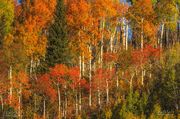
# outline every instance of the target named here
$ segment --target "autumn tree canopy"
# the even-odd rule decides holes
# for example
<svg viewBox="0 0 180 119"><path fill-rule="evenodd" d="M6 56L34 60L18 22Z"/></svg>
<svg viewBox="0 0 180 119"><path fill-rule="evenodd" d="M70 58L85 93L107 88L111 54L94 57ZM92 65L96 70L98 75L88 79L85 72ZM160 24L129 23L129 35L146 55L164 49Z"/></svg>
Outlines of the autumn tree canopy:
<svg viewBox="0 0 180 119"><path fill-rule="evenodd" d="M17 0L0 0L0 118L37 119L79 119L83 118L94 119L162 119L174 119L179 117L179 110L180 54L180 24L179 20L180 0Z"/></svg>

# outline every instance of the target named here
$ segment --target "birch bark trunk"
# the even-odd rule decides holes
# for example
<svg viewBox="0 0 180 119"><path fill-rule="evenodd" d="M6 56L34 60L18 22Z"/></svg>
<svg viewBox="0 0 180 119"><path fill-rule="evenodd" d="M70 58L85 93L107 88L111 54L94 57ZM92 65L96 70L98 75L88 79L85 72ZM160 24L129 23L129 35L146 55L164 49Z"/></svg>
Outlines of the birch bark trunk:
<svg viewBox="0 0 180 119"><path fill-rule="evenodd" d="M113 48L114 46L113 47L113 42L116 32L117 28L115 27L114 31L111 35L110 42L110 51L113 52Z"/></svg>
<svg viewBox="0 0 180 119"><path fill-rule="evenodd" d="M144 47L144 36L143 35L144 33L143 28L144 30L143 26L144 20L142 17L141 22L141 51L143 51ZM144 85L144 70L142 66L141 65L141 83L143 87ZM142 65L142 63L140 64Z"/></svg>
<svg viewBox="0 0 180 119"><path fill-rule="evenodd" d="M133 91L133 81L134 75L133 73L130 79L130 91Z"/></svg>
<svg viewBox="0 0 180 119"><path fill-rule="evenodd" d="M1 100L2 111L3 113L4 105L3 100L3 96L2 95L0 96Z"/></svg>
<svg viewBox="0 0 180 119"><path fill-rule="evenodd" d="M102 70L103 65L102 67L103 63L103 53L104 43L103 39L104 41L104 32L103 34L104 30L103 32L105 25L105 20L103 17L102 22L102 26L101 31L102 29L101 34L102 32L101 37L101 46L100 50L101 48L100 57L100 67ZM98 103L101 108L101 97L100 84L100 79L98 82Z"/></svg>
<svg viewBox="0 0 180 119"><path fill-rule="evenodd" d="M58 115L59 119L61 119L61 97L59 85L58 83Z"/></svg>
<svg viewBox="0 0 180 119"><path fill-rule="evenodd" d="M128 28L129 28L127 23L126 28L126 52L128 49Z"/></svg>
<svg viewBox="0 0 180 119"><path fill-rule="evenodd" d="M119 78L117 74L116 85L117 90L119 87Z"/></svg>
<svg viewBox="0 0 180 119"><path fill-rule="evenodd" d="M45 98L44 96L43 105L43 112L44 110L43 114L43 118L46 119L46 105Z"/></svg>
<svg viewBox="0 0 180 119"><path fill-rule="evenodd" d="M75 104L76 116L78 115L78 94L76 90L75 100Z"/></svg>
<svg viewBox="0 0 180 119"><path fill-rule="evenodd" d="M84 76L85 70L85 62L84 55L84 51L82 54L82 78Z"/></svg>
<svg viewBox="0 0 180 119"><path fill-rule="evenodd" d="M164 32L164 22L162 25L161 33L160 44L160 48L162 48L162 44Z"/></svg>
<svg viewBox="0 0 180 119"><path fill-rule="evenodd" d="M67 94L66 90L67 92L67 87L65 83L65 106L64 111L65 109L64 114L64 118L66 119L67 115Z"/></svg>
<svg viewBox="0 0 180 119"><path fill-rule="evenodd" d="M143 87L144 85L144 69L142 67L141 76L141 83Z"/></svg>
<svg viewBox="0 0 180 119"><path fill-rule="evenodd" d="M106 81L106 95L107 99L106 97L106 102L108 105L109 101L109 83L107 78Z"/></svg>
<svg viewBox="0 0 180 119"><path fill-rule="evenodd" d="M30 78L32 76L33 68L33 58L31 58L30 65Z"/></svg>
<svg viewBox="0 0 180 119"><path fill-rule="evenodd" d="M12 102L12 98L13 88L12 75L12 66L10 66L9 73L10 85L10 105Z"/></svg>
<svg viewBox="0 0 180 119"><path fill-rule="evenodd" d="M89 47L90 56L89 61L89 82L90 86L89 95L89 106L93 105L92 104L92 88L91 90L92 83L91 85L92 76L91 71L92 73L92 66L91 55L92 57L91 44Z"/></svg>
<svg viewBox="0 0 180 119"><path fill-rule="evenodd" d="M80 69L79 80L79 112L81 112L81 86L80 82L82 75L81 76L82 68L82 57L80 55L79 60L79 65Z"/></svg>
<svg viewBox="0 0 180 119"><path fill-rule="evenodd" d="M22 90L22 86L21 88L22 85L20 83L19 96L19 101L18 114L19 119L21 119L22 118L21 113L21 102Z"/></svg>
<svg viewBox="0 0 180 119"><path fill-rule="evenodd" d="M144 19L142 17L141 22L141 50L143 51L144 46L144 42L143 29L143 25Z"/></svg>
<svg viewBox="0 0 180 119"><path fill-rule="evenodd" d="M122 25L123 25L122 28L122 39L123 47L123 51L126 47L126 40L125 36L126 38L125 25L125 18L123 18Z"/></svg>

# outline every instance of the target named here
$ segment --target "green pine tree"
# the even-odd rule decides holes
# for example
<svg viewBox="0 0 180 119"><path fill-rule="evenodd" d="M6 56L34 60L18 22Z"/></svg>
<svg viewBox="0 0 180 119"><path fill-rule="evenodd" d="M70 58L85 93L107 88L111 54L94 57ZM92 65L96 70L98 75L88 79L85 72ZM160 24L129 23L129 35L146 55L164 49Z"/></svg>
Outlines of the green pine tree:
<svg viewBox="0 0 180 119"><path fill-rule="evenodd" d="M68 44L67 33L66 26L65 9L63 0L57 0L57 6L56 10L53 24L50 26L49 31L48 38L48 42L46 58L46 62L48 66L54 66L56 64L61 64L59 63L68 64L70 56L69 55Z"/></svg>

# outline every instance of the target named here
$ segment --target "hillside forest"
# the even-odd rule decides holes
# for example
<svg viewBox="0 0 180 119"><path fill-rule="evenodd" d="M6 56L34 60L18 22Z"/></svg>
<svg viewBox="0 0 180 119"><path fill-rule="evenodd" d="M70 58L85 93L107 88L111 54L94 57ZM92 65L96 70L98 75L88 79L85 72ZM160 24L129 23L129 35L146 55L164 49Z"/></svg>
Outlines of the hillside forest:
<svg viewBox="0 0 180 119"><path fill-rule="evenodd" d="M0 118L5 119L179 119L180 117L180 0L0 0Z"/></svg>

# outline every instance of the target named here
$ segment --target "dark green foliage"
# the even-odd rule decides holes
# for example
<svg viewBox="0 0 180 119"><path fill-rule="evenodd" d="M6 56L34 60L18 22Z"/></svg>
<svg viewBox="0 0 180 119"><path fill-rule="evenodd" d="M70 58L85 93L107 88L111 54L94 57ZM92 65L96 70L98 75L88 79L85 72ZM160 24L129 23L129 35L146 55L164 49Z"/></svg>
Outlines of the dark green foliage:
<svg viewBox="0 0 180 119"><path fill-rule="evenodd" d="M144 114L145 108L147 104L147 94L145 93L140 94L139 91L135 91L135 92L130 91L127 97L126 96L126 100L124 100L120 103L114 107L112 114L112 119L126 119L134 117L142 117Z"/></svg>
<svg viewBox="0 0 180 119"><path fill-rule="evenodd" d="M154 70L155 78L154 83L150 92L150 95L148 99L148 103L146 107L146 115L149 117L154 111L157 104L159 105L164 115L168 113L177 115L180 104L178 100L179 100L179 94L180 80L179 76L180 72L180 66L177 59L178 58L178 54L174 53L168 53L166 59L167 57L165 64L162 64L162 68L161 66L158 70L157 66L155 72Z"/></svg>
<svg viewBox="0 0 180 119"><path fill-rule="evenodd" d="M122 108L120 103L118 104L116 104L113 108L112 113L113 111L112 118L112 119L116 119L120 117L121 113L119 113L119 109L121 109Z"/></svg>
<svg viewBox="0 0 180 119"><path fill-rule="evenodd" d="M6 118L11 119L17 119L18 117L18 115L14 109L14 108L8 105L5 105L3 109L3 110L2 112L2 107L0 107L1 108L0 113L0 117L3 119L3 118L6 119Z"/></svg>
<svg viewBox="0 0 180 119"><path fill-rule="evenodd" d="M137 91L133 93L132 92L130 93L129 94L127 98L127 107L125 108L127 108L129 112L131 112L136 115L141 116L143 113L144 115L145 106L146 108L147 99L147 95L145 93L141 94Z"/></svg>
<svg viewBox="0 0 180 119"><path fill-rule="evenodd" d="M59 63L68 64L70 59L68 49L68 44L67 35L66 24L65 13L65 9L64 5L63 0L57 0L57 5L54 20L53 24L50 26L48 36L48 42L46 58L46 62L48 65L49 66L54 66L56 64L61 64Z"/></svg>

